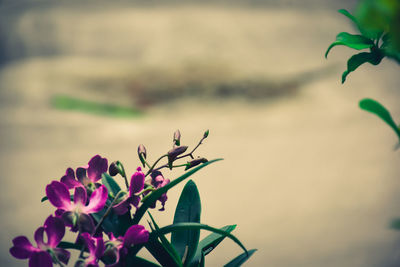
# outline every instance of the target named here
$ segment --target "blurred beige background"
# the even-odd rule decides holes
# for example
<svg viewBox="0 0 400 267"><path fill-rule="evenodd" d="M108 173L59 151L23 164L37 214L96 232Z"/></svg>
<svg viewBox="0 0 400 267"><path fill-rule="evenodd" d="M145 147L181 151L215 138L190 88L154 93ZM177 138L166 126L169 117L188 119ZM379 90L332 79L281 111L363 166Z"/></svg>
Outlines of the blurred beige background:
<svg viewBox="0 0 400 267"><path fill-rule="evenodd" d="M377 67L366 65L350 75L346 84L340 85L340 76L352 51L340 47L332 51L328 61L322 56L339 31L354 31L346 19L335 11L340 8L353 8L355 1L275 1L231 2L223 1L200 3L125 1L0 1L0 117L1 217L0 266L26 266L28 262L13 259L8 252L13 237L24 234L33 241L33 232L53 210L49 203L40 204L47 183L62 176L66 168L84 165L95 154L106 156L111 161L119 159L131 173L139 165L135 151L139 143L145 144L150 160L170 149L174 130L181 129L183 144L194 146L207 128L211 135L198 150L199 154L210 159L220 157L224 159L193 176L199 188L203 205L202 222L216 226L238 223L235 233L248 248L259 248L245 266L306 267L348 267L397 266L400 259L400 240L399 233L388 228L389 222L400 214L398 202L400 189L399 152L392 150L397 139L390 129L375 117L360 110L356 105L363 96L378 99L392 110L394 118L400 118L398 103L399 66L387 60ZM74 111L57 110L50 105L52 97L58 94L140 108L144 116L127 119L100 116ZM208 266L220 266L240 253L240 249L228 240L205 259ZM182 185L170 192L165 213L154 212L161 225L171 224L174 210ZM178 176L177 170L170 178Z"/></svg>

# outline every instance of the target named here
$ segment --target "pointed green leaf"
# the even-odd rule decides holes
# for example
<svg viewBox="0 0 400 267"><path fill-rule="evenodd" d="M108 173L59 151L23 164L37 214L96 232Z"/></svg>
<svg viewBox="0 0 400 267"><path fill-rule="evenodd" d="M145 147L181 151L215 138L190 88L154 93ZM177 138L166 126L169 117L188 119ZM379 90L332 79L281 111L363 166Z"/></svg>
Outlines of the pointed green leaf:
<svg viewBox="0 0 400 267"><path fill-rule="evenodd" d="M336 37L336 41L331 44L328 48L325 54L325 58L327 58L329 51L334 47L338 45L342 45L358 50L370 48L374 45L373 41L361 35L353 35L346 32L340 32Z"/></svg>
<svg viewBox="0 0 400 267"><path fill-rule="evenodd" d="M248 260L253 253L257 251L257 249L253 249L248 251L248 254L244 253L241 254L225 265L223 266L226 267L236 267L241 266L244 262Z"/></svg>
<svg viewBox="0 0 400 267"><path fill-rule="evenodd" d="M179 265L175 260L173 256L169 253L163 245L158 239L159 232L152 232L147 243L144 244L146 248L159 263L163 266L179 267Z"/></svg>
<svg viewBox="0 0 400 267"><path fill-rule="evenodd" d="M225 239L225 238L226 237L216 233L211 233L211 234L207 236L203 239L200 242L197 248L196 253L191 262L190 266L193 267L198 266L201 262L203 257L211 252L220 243ZM231 233L236 227L236 225L229 225L221 228L220 229L226 232L227 232Z"/></svg>
<svg viewBox="0 0 400 267"><path fill-rule="evenodd" d="M338 12L344 15L350 19L355 25L358 29L362 35L367 36L369 35L366 35L367 33L356 18L346 10L345 9L341 9L339 10L338 11Z"/></svg>
<svg viewBox="0 0 400 267"><path fill-rule="evenodd" d="M183 189L176 208L173 223L195 222L199 223L201 214L201 205L200 196L196 184L191 180L189 180ZM171 237L171 242L177 251L180 257L185 263L189 263L194 255L196 251L198 245L200 234L200 229L190 229L186 230L172 232ZM185 259L182 258L185 256Z"/></svg>
<svg viewBox="0 0 400 267"><path fill-rule="evenodd" d="M127 262L127 266L132 266L149 267L161 267L161 266L157 264L140 257L136 256L134 257L128 257Z"/></svg>
<svg viewBox="0 0 400 267"><path fill-rule="evenodd" d="M365 98L367 99L362 99L359 104L360 108L376 115L379 117L391 127L395 132L400 140L400 132L399 128L394 121L389 111L381 104L377 101L372 99Z"/></svg>
<svg viewBox="0 0 400 267"><path fill-rule="evenodd" d="M152 192L148 195L142 199L142 204L138 210L137 210L133 219L133 224L138 224L140 220L150 206L152 204L157 201L157 200L161 195L165 193L170 189L189 177L196 172L212 163L222 160L223 159L215 159L202 164L188 171L181 176L173 180L168 184L167 185L156 190Z"/></svg>
<svg viewBox="0 0 400 267"><path fill-rule="evenodd" d="M110 196L114 198L118 193L121 189L117 183L115 181L109 174L105 173L103 173L102 176L102 184L105 185L108 190Z"/></svg>
<svg viewBox="0 0 400 267"><path fill-rule="evenodd" d="M247 251L243 244L233 235L226 231L225 231L204 224L191 222L189 223L178 223L160 228L158 232L158 234L165 234L170 233L176 231L192 229L202 229L210 231L227 237L234 241L237 244L247 253Z"/></svg>
<svg viewBox="0 0 400 267"><path fill-rule="evenodd" d="M175 261L179 266L183 266L182 265L181 257L178 254L174 247L163 234L159 234L158 237L159 237L161 242L164 247L175 260ZM150 212L148 212L149 216L151 219L155 229L154 228L154 232L158 232L160 228L159 227L155 221L153 217ZM151 224L150 225L151 227Z"/></svg>
<svg viewBox="0 0 400 267"><path fill-rule="evenodd" d="M370 53L368 52L364 52L354 55L348 60L347 65L347 69L342 75L342 83L344 83L346 79L347 75L355 70L361 65L368 62L369 63L375 65L379 64L383 57L382 53L377 50L375 51Z"/></svg>

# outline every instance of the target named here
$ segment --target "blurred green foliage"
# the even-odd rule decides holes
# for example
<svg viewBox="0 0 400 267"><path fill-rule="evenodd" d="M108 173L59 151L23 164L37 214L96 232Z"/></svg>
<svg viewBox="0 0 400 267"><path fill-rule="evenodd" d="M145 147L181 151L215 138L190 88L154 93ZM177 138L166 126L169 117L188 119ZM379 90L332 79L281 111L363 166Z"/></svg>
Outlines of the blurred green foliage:
<svg viewBox="0 0 400 267"><path fill-rule="evenodd" d="M54 108L64 110L68 110L77 111L99 115L114 117L124 118L128 118L137 117L143 115L141 111L130 107L126 107L108 103L101 103L93 101L85 100L77 98L64 95L54 95L51 100L51 104Z"/></svg>

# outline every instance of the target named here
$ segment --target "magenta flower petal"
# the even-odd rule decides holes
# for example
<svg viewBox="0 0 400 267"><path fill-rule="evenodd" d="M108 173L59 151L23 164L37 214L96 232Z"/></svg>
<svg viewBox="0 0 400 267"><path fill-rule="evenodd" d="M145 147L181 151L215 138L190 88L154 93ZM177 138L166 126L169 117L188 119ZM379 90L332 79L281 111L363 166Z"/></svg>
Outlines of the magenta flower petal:
<svg viewBox="0 0 400 267"><path fill-rule="evenodd" d="M51 216L49 216L46 220L44 224L44 225L48 240L47 245L50 247L55 248L60 242L64 236L65 232L65 226L63 221L59 218Z"/></svg>
<svg viewBox="0 0 400 267"><path fill-rule="evenodd" d="M101 179L101 177L102 173L106 172L108 168L108 162L106 158L102 158L100 155L96 155L90 160L88 164L87 175L89 179L93 182L96 182Z"/></svg>
<svg viewBox="0 0 400 267"><path fill-rule="evenodd" d="M91 196L89 200L89 204L85 207L83 208L83 212L88 213L86 214L93 213L97 212L101 210L102 210L106 202L108 196L108 192L107 188L103 185L102 185L94 191Z"/></svg>
<svg viewBox="0 0 400 267"><path fill-rule="evenodd" d="M32 253L33 252L38 250L34 247L33 247L29 240L24 236L19 236L15 238L12 241L14 245L10 250L11 255L18 259L26 259L30 257Z"/></svg>
<svg viewBox="0 0 400 267"><path fill-rule="evenodd" d="M123 243L124 247L129 247L136 244L146 243L148 241L149 237L149 232L141 225L132 225L126 232L124 236L124 241Z"/></svg>
<svg viewBox="0 0 400 267"><path fill-rule="evenodd" d="M74 170L72 168L68 168L66 171L66 174L62 177L60 181L65 184L68 188L69 189L71 189L81 185L75 178Z"/></svg>
<svg viewBox="0 0 400 267"><path fill-rule="evenodd" d="M44 243L43 238L45 229L44 227L40 227L35 231L34 236L34 238L36 242L39 249L45 248L46 244Z"/></svg>
<svg viewBox="0 0 400 267"><path fill-rule="evenodd" d="M54 252L58 260L59 260L63 263L67 265L70 257L70 252L64 249L55 247L57 248L53 248L53 252Z"/></svg>
<svg viewBox="0 0 400 267"><path fill-rule="evenodd" d="M129 196L126 196L124 199L115 205L113 207L114 212L118 215L122 215L129 211L130 209L130 207L131 201Z"/></svg>
<svg viewBox="0 0 400 267"><path fill-rule="evenodd" d="M145 176L140 167L138 167L136 172L132 175L129 189L130 193L131 196L136 193L140 192L144 187Z"/></svg>
<svg viewBox="0 0 400 267"><path fill-rule="evenodd" d="M82 167L78 167L76 170L76 175L79 182L84 185L86 185L91 181L87 178L86 173L86 168Z"/></svg>
<svg viewBox="0 0 400 267"><path fill-rule="evenodd" d="M79 204L83 206L86 205L87 195L86 189L82 186L77 186L79 187L75 187L74 198L74 202L75 204Z"/></svg>
<svg viewBox="0 0 400 267"><path fill-rule="evenodd" d="M78 224L79 231L83 233L86 232L86 233L90 233L94 230L95 226L93 220L89 215L83 213L79 215L78 221L77 225Z"/></svg>
<svg viewBox="0 0 400 267"><path fill-rule="evenodd" d="M33 253L29 260L29 267L51 267L53 266L52 259L49 253L44 251L39 251L41 252L37 252Z"/></svg>
<svg viewBox="0 0 400 267"><path fill-rule="evenodd" d="M53 204L55 207L60 208L65 210L69 210L71 209L71 205L70 194L66 185L62 183L57 181L53 181L52 183L46 186L46 194L51 204Z"/></svg>

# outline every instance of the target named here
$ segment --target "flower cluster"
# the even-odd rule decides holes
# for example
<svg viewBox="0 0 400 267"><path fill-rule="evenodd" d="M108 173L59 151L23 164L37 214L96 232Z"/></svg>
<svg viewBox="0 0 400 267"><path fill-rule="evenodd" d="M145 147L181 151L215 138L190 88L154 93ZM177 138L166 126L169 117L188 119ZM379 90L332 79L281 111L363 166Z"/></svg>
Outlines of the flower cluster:
<svg viewBox="0 0 400 267"><path fill-rule="evenodd" d="M123 257L127 255L127 250L134 245L146 243L149 237L149 232L141 225L131 225L126 231L125 235L115 238L113 232L105 232L110 237L107 241L102 238L104 230L96 219L98 213L113 208L117 210L118 205L114 205L114 198L109 195L109 191L105 185L100 183L108 169L108 160L97 154L89 161L87 166L77 168L75 172L71 167L67 169L65 175L61 177L60 181L53 181L46 186L46 198L56 208L55 213L47 218L43 226L37 229L34 236L37 246L33 246L25 236L16 237L13 241L14 246L10 250L10 254L19 259L29 259L29 266L53 266L53 263L60 264L67 264L71 253L59 245L64 236L66 228L73 232L79 232L75 244L82 247L82 253L75 266L98 266L98 262L104 257L105 253L110 254L110 250L115 252L114 261L107 266L116 266ZM144 188L144 176L139 167L137 172L133 173L129 191L131 203L137 208L141 199L136 194ZM47 236L47 242L43 242L45 232ZM127 209L117 214L127 213ZM85 257L84 252L89 253Z"/></svg>
<svg viewBox="0 0 400 267"><path fill-rule="evenodd" d="M193 261L191 266L203 265L198 259L191 259L197 246L191 241L192 248L180 247L180 241L175 242L175 233L171 234L172 245L159 233L175 230L182 231L182 227L195 227L200 232L199 228L212 229L199 223L199 206L187 210L187 197L182 197L176 209L174 224L163 229L158 227L151 214L150 232L139 222L149 208L156 208L158 201L160 206L159 211L164 211L167 199L167 191L171 188L211 162L207 162L205 158L194 158L193 153L208 135L207 130L197 145L191 152L185 154L188 147L180 145L181 134L177 130L174 134L172 149L160 157L152 164L148 164L146 148L140 144L138 148L138 157L144 168L138 166L136 170L128 179L122 162L116 161L109 165L107 159L97 155L91 158L86 166L73 169L69 167L59 181L55 180L50 182L45 189L46 196L41 201L47 201L55 208L54 213L45 220L44 225L38 228L34 234L35 246L24 236L19 236L12 240L13 245L10 249L11 255L18 259L29 259L29 267L50 267L56 264L63 266L69 262L71 254L68 249L76 249L80 251L79 256L75 262L75 267L97 267L102 262L108 267L139 266L145 265L149 267L149 262L135 255L144 247L164 266L187 266L186 260ZM166 168L170 170L183 167L185 172L190 169L204 162L204 164L172 181L164 176L161 170ZM182 192L183 196L192 195L198 198L198 193L193 181L189 181ZM126 190L121 189L115 179L118 174L123 178L126 186ZM66 230L76 235L73 242L63 240ZM189 226L175 225L182 223L181 218L193 218ZM189 258L182 254L180 259L177 254L189 248ZM183 164L175 163L190 156L190 160ZM200 199L189 202L193 205L200 205ZM166 163L161 163L161 159L167 159ZM185 215L179 214L183 212L190 212ZM185 232L180 232L183 236L187 236ZM221 230L213 230L221 234Z"/></svg>

